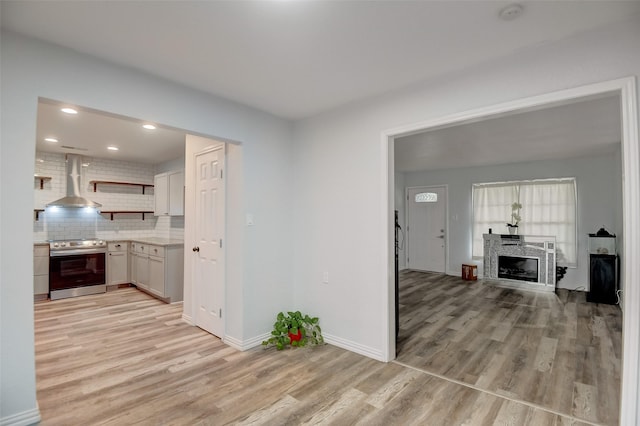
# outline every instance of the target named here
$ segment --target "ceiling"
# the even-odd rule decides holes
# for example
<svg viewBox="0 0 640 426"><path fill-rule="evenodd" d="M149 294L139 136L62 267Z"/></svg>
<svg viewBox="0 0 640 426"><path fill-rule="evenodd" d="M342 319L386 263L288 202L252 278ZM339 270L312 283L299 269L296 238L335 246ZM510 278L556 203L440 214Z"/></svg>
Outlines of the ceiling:
<svg viewBox="0 0 640 426"><path fill-rule="evenodd" d="M140 1L4 1L0 2L2 28L131 67L289 119L301 119L349 103L379 95L524 49L561 39L586 30L627 19L640 12L640 1L523 1L524 13L517 19L506 21L498 19L499 10L509 3L502 1Z"/></svg>
<svg viewBox="0 0 640 426"><path fill-rule="evenodd" d="M155 2L141 1L4 1L0 2L2 28L53 43L146 72L292 120L308 117L348 103L356 102L519 51L558 40L589 29L640 16L640 1L523 1L524 13L510 22L499 19L499 10L510 3L493 1L170 1ZM407 171L428 168L454 168L534 159L559 158L602 152L619 142L619 113L603 114L615 110L615 99L579 103L546 111L529 112L403 138L396 143L396 169ZM61 114L53 101L39 104L37 146L39 151L74 152L92 156L155 164L176 158L184 152L184 134L161 127L152 133L141 128L142 122L84 109L74 118ZM42 140L54 134L61 142L48 145ZM119 152L106 152L106 144L119 145ZM87 151L62 149L62 145L81 148Z"/></svg>
<svg viewBox="0 0 640 426"><path fill-rule="evenodd" d="M44 152L67 153L74 153L90 157L103 158L149 164L157 164L183 157L185 147L185 132L159 127L154 130L143 129L142 124L157 124L105 114L101 112L74 107L78 110L78 114L72 115L62 112L61 108L68 105L42 99L38 105L36 140L36 150ZM56 138L58 143L46 142L45 138ZM118 151L108 150L108 146L118 147Z"/></svg>
<svg viewBox="0 0 640 426"><path fill-rule="evenodd" d="M396 171L407 172L504 164L529 161L572 158L612 152L620 147L621 131L620 99L618 95L580 101L533 111L522 112L466 124L453 126L395 139L395 159Z"/></svg>

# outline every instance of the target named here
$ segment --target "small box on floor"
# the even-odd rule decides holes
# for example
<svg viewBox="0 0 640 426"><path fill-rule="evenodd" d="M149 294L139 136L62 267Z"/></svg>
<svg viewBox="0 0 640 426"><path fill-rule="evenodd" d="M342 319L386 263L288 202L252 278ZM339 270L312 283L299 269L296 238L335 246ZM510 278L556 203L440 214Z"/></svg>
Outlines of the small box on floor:
<svg viewBox="0 0 640 426"><path fill-rule="evenodd" d="M463 264L462 267L462 279L465 280L472 281L476 281L477 279L477 265L473 264Z"/></svg>

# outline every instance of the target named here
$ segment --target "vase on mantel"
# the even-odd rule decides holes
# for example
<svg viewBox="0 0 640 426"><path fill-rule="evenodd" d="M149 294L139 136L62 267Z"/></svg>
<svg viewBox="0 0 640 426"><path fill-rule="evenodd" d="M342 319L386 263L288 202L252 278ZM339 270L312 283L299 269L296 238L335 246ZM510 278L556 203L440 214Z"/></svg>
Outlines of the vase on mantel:
<svg viewBox="0 0 640 426"><path fill-rule="evenodd" d="M516 226L508 226L509 232L509 234L514 235L518 234L517 233L518 227Z"/></svg>

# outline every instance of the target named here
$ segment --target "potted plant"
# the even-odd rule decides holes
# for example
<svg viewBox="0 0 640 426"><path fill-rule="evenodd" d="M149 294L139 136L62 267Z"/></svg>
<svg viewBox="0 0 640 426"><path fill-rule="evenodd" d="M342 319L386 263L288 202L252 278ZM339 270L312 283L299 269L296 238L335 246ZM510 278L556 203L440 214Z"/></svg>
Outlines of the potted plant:
<svg viewBox="0 0 640 426"><path fill-rule="evenodd" d="M283 349L288 345L295 347L302 347L308 344L314 345L323 344L324 340L322 336L318 318L307 315L303 315L299 310L295 312L278 313L270 338L262 342L264 347L274 346L279 350Z"/></svg>
<svg viewBox="0 0 640 426"><path fill-rule="evenodd" d="M512 211L511 214L511 222L506 224L508 227L510 234L516 234L519 222L521 221L520 210L522 207L521 203L515 202L511 206Z"/></svg>

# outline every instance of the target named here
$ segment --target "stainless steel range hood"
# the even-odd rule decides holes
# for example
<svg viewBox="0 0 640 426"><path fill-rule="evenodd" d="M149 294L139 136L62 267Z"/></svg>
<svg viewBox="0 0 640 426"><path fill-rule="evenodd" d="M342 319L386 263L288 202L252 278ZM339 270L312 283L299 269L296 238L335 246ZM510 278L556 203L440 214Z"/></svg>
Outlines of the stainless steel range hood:
<svg viewBox="0 0 640 426"><path fill-rule="evenodd" d="M82 156L75 154L67 154L66 159L67 189L66 196L50 203L45 206L48 207L80 208L87 207L99 208L103 205L92 201L85 198L80 195L81 183L82 161Z"/></svg>

